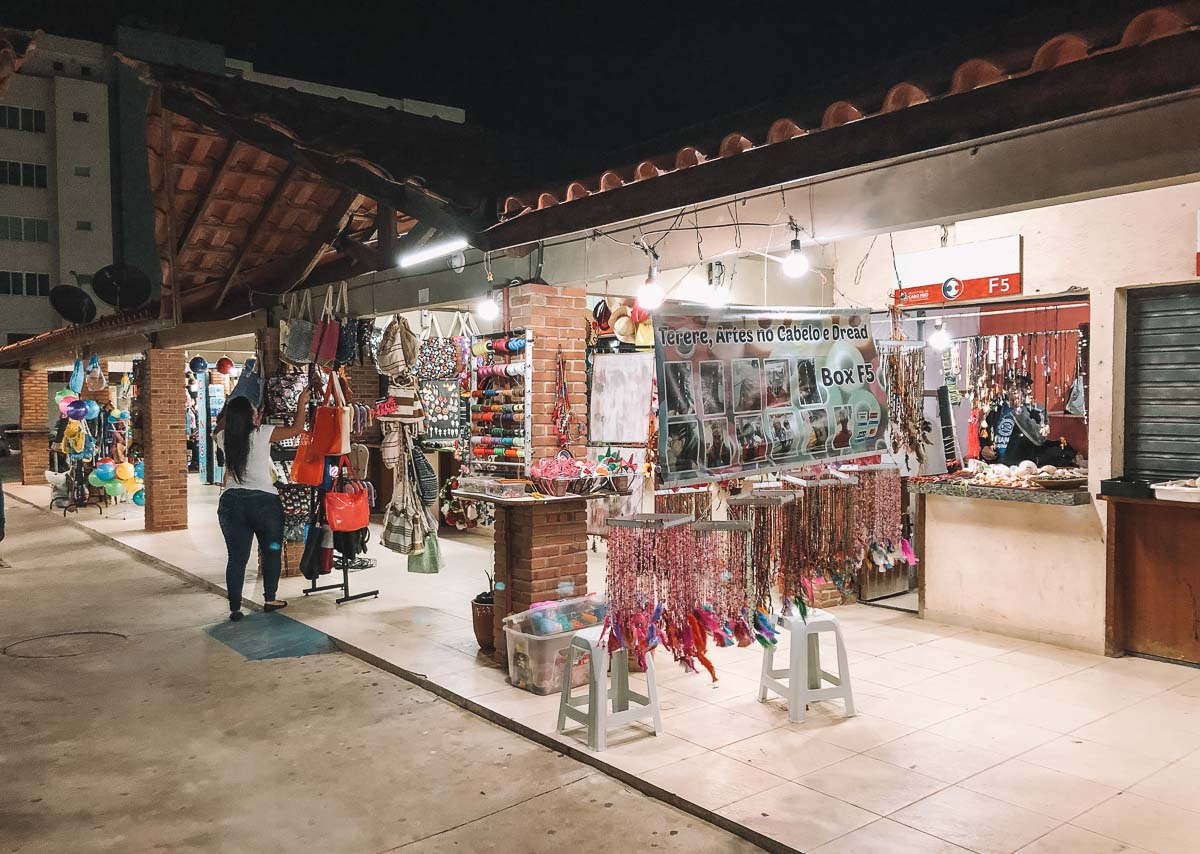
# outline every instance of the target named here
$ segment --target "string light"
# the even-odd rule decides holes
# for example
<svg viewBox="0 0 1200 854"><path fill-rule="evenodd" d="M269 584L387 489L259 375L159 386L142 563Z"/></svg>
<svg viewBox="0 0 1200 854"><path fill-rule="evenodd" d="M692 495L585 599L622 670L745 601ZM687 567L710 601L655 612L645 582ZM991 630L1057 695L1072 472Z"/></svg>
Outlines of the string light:
<svg viewBox="0 0 1200 854"><path fill-rule="evenodd" d="M647 278L637 293L637 302L640 307L648 311L653 311L662 305L665 295L662 287L658 280L658 272L656 259L654 255L648 270ZM653 250L648 250L649 255Z"/></svg>
<svg viewBox="0 0 1200 854"><path fill-rule="evenodd" d="M800 238L800 228L793 217L789 216L789 226L793 231L793 238L790 244L790 251L782 260L783 273L790 278L798 278L806 274L810 269L810 263L807 257L802 253L802 244Z"/></svg>
<svg viewBox="0 0 1200 854"><path fill-rule="evenodd" d="M482 320L489 321L496 319L500 313L500 307L495 298L495 293L490 290L475 308L477 316Z"/></svg>

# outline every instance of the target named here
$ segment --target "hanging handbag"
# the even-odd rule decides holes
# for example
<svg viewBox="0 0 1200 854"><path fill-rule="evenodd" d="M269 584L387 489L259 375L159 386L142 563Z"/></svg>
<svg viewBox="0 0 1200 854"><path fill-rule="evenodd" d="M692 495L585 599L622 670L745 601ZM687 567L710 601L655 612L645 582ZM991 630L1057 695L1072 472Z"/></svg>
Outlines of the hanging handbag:
<svg viewBox="0 0 1200 854"><path fill-rule="evenodd" d="M356 475L348 456L343 456L339 462L339 469L349 469L351 477L339 477L339 487L326 493L324 500L325 515L331 529L335 531L355 531L368 527L370 519L370 511L367 491Z"/></svg>
<svg viewBox="0 0 1200 854"><path fill-rule="evenodd" d="M314 448L312 442L313 436L311 432L306 431L300 435L300 443L297 448L296 455L289 472L289 477L293 483L311 486L319 486L323 483L327 468L325 460L325 454Z"/></svg>
<svg viewBox="0 0 1200 854"><path fill-rule="evenodd" d="M276 484L283 508L285 519L310 519L315 509L315 490L309 485L292 482Z"/></svg>
<svg viewBox="0 0 1200 854"><path fill-rule="evenodd" d="M331 372L322 403L316 410L313 422L310 454L331 455L341 455L349 452L352 426L352 410L346 405L343 397L339 377ZM331 394L335 399L334 403L330 403Z"/></svg>
<svg viewBox="0 0 1200 854"><path fill-rule="evenodd" d="M423 332L423 337L420 343L413 372L419 380L432 380L456 376L460 366L460 351L451 338L443 335L437 316L431 312L429 325Z"/></svg>
<svg viewBox="0 0 1200 854"><path fill-rule="evenodd" d="M336 360L338 349L338 343L340 332L340 324L334 315L334 294L332 286L328 286L321 315L315 326L310 353L312 361L324 365L331 364Z"/></svg>
<svg viewBox="0 0 1200 854"><path fill-rule="evenodd" d="M279 374L265 381L264 400L266 414L273 417L290 418L294 413L299 396L308 386L308 381L304 371L297 369L290 369L281 362Z"/></svg>
<svg viewBox="0 0 1200 854"><path fill-rule="evenodd" d="M407 558L407 571L411 573L434 574L439 572L443 565L438 538L436 534L431 532L425 536L424 545L424 550L419 553L410 553Z"/></svg>
<svg viewBox="0 0 1200 854"><path fill-rule="evenodd" d="M413 333L406 319L396 314L385 330L380 343L377 360L379 373L394 378L408 375L416 359L419 348L419 341L415 333Z"/></svg>
<svg viewBox="0 0 1200 854"><path fill-rule="evenodd" d="M256 357L251 357L246 360L233 390L230 395L230 399L238 397L246 397L256 409L262 405L263 385L261 376L258 371L258 361Z"/></svg>
<svg viewBox="0 0 1200 854"><path fill-rule="evenodd" d="M348 298L348 285L344 280L340 286L338 303L335 307L335 315L340 311L340 320L336 359L337 365L348 365L353 363L358 352L358 321L350 317Z"/></svg>
<svg viewBox="0 0 1200 854"><path fill-rule="evenodd" d="M293 305L287 320L287 329L282 354L283 358L294 365L302 365L311 361L310 353L312 346L315 328L311 315L311 291L305 289L302 294L296 294L292 301Z"/></svg>
<svg viewBox="0 0 1200 854"><path fill-rule="evenodd" d="M388 392L395 405L391 412L386 416L390 420L398 421L402 423L418 425L424 423L425 413L420 398L419 389L414 379L402 382L389 384Z"/></svg>
<svg viewBox="0 0 1200 854"><path fill-rule="evenodd" d="M85 377L85 368L82 359L78 358L74 362L72 373L68 384L70 389L78 396L82 391Z"/></svg>
<svg viewBox="0 0 1200 854"><path fill-rule="evenodd" d="M409 452L410 476L413 480L418 497L425 506L432 506L436 503L439 491L438 484L438 479L435 471L421 450L414 445Z"/></svg>
<svg viewBox="0 0 1200 854"><path fill-rule="evenodd" d="M300 570L303 576L310 581L316 579L322 574L324 561L323 544L328 528L322 524L314 524L309 526L300 563Z"/></svg>
<svg viewBox="0 0 1200 854"><path fill-rule="evenodd" d="M88 390L96 392L105 390L108 386L108 381L107 376L102 367L98 355L93 354L90 359L87 368L85 384Z"/></svg>

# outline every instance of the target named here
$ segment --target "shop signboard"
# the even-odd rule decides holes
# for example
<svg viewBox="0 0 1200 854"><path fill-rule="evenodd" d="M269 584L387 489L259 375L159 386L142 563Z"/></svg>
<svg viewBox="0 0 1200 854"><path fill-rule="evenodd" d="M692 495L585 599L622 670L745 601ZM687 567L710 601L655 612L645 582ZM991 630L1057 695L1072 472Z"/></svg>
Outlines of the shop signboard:
<svg viewBox="0 0 1200 854"><path fill-rule="evenodd" d="M897 273L901 286L896 292L895 299L897 304L906 308L947 303L974 301L1014 296L1022 293L1022 265L1021 236L1015 235L979 242L908 253L898 253L895 257Z"/></svg>
<svg viewBox="0 0 1200 854"><path fill-rule="evenodd" d="M656 370L659 393L659 461L661 482L668 487L749 475L759 471L792 469L881 453L885 445L886 417L885 393L880 385L868 308L720 308L684 305L663 307L654 313Z"/></svg>

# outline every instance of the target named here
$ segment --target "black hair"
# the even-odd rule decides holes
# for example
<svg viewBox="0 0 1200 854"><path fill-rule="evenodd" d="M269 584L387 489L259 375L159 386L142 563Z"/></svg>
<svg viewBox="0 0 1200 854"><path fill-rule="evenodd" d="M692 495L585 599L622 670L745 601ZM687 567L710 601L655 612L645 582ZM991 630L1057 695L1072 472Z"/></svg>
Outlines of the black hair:
<svg viewBox="0 0 1200 854"><path fill-rule="evenodd" d="M250 435L255 428L254 418L255 410L249 398L239 396L229 400L224 408L224 446L226 466L236 480L240 482L244 480L250 444Z"/></svg>

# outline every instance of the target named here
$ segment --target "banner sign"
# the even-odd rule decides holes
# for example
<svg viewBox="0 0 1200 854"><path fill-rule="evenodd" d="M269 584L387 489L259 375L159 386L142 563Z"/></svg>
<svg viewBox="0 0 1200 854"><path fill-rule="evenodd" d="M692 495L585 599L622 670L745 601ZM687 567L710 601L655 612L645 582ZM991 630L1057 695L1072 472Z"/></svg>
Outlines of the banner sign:
<svg viewBox="0 0 1200 854"><path fill-rule="evenodd" d="M654 315L656 367L659 396L659 467L663 486L678 486L877 454L885 447L886 417L885 393L880 385L868 309L849 308L745 309L685 305L661 307Z"/></svg>
<svg viewBox="0 0 1200 854"><path fill-rule="evenodd" d="M901 287L896 292L896 303L906 308L951 302L970 301L1011 296L1022 293L1022 260L1020 235L1015 235L981 242L908 253L898 253L895 257Z"/></svg>

